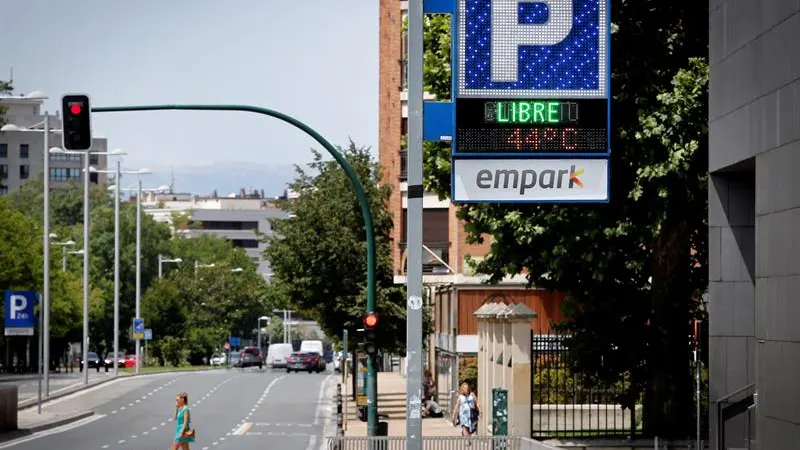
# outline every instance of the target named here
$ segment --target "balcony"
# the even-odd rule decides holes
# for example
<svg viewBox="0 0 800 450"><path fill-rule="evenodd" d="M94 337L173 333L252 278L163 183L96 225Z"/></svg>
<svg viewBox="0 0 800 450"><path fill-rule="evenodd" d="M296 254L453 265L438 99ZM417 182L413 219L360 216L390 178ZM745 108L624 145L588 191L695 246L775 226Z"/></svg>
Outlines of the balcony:
<svg viewBox="0 0 800 450"><path fill-rule="evenodd" d="M449 252L450 242L424 242L422 258L424 274L450 274L450 269L446 266L450 265L449 256ZM407 243L402 241L399 245L401 250L402 270L402 274L407 274Z"/></svg>
<svg viewBox="0 0 800 450"><path fill-rule="evenodd" d="M399 181L406 181L408 174L408 164L407 157L408 155L406 150L402 150L398 153L400 153L400 168Z"/></svg>

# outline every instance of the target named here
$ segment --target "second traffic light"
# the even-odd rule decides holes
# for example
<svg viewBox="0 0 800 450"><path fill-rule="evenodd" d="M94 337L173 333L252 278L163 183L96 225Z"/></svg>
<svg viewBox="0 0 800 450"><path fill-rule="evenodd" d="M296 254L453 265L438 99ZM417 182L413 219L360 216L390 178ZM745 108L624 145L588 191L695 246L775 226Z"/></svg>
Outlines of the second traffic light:
<svg viewBox="0 0 800 450"><path fill-rule="evenodd" d="M68 150L81 151L89 150L92 145L91 118L91 112L89 96L80 94L71 94L62 96L63 133L62 133L63 147Z"/></svg>
<svg viewBox="0 0 800 450"><path fill-rule="evenodd" d="M368 355L377 355L378 350L377 339L377 332L378 316L373 312L368 312L364 317L364 332L365 350Z"/></svg>

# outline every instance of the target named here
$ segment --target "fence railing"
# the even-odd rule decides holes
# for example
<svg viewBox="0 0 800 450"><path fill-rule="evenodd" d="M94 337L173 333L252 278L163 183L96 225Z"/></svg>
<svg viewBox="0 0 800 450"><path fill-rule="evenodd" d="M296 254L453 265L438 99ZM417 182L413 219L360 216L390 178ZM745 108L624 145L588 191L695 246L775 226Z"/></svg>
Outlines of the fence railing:
<svg viewBox="0 0 800 450"><path fill-rule="evenodd" d="M424 436L422 440L422 450L461 450L465 449L474 450L552 450L555 448L529 438L519 437L495 436L448 437L438 436ZM406 444L405 436L371 437L339 436L327 438L327 450L406 450Z"/></svg>
<svg viewBox="0 0 800 450"><path fill-rule="evenodd" d="M601 387L588 385L582 381L582 377L571 370L573 355L565 344L568 336L560 334L532 334L532 408L531 419L532 437L539 438L629 437L633 434L640 423L641 405L637 404L633 410L622 407L619 400L627 390L627 381L622 380L613 385Z"/></svg>

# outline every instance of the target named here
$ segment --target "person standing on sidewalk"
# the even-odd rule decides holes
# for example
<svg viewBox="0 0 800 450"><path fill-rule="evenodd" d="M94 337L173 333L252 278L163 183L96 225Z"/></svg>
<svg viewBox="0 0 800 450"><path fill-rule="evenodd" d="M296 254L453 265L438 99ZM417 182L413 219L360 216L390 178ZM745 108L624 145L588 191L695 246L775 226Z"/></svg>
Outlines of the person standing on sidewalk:
<svg viewBox="0 0 800 450"><path fill-rule="evenodd" d="M477 433L477 426L480 413L480 408L477 397L471 390L470 386L466 383L461 384L460 392L453 413L453 422L461 427L461 436L468 436Z"/></svg>

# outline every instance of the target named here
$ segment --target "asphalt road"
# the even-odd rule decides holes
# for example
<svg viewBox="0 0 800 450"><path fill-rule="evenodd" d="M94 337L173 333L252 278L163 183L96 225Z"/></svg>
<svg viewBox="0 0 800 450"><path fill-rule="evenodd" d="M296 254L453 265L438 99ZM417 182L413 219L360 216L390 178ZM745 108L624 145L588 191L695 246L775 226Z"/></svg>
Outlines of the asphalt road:
<svg viewBox="0 0 800 450"><path fill-rule="evenodd" d="M329 374L287 374L283 371L234 369L222 371L147 376L113 382L70 399L53 401L48 410L75 411L93 409L96 415L71 427L47 431L0 445L0 449L37 450L50 448L62 450L141 449L168 449L175 433L174 402L176 392L188 392L193 424L198 436L191 449L232 449L253 450L267 448L294 450L317 450L321 446L326 413L320 405L328 401L324 392Z"/></svg>
<svg viewBox="0 0 800 450"><path fill-rule="evenodd" d="M21 402L28 400L37 398L38 394L38 380L29 376L22 376L18 378L11 376L0 380L0 386L5 386L16 385L18 388L18 401ZM67 389L83 383L82 373L77 371L73 373L65 373L57 374L51 373L50 378L50 390L51 394L55 393L62 389ZM90 383L96 379L102 379L109 378L113 375L110 370L107 374L103 369L99 372L90 369L89 374ZM44 397L44 385L42 391Z"/></svg>

